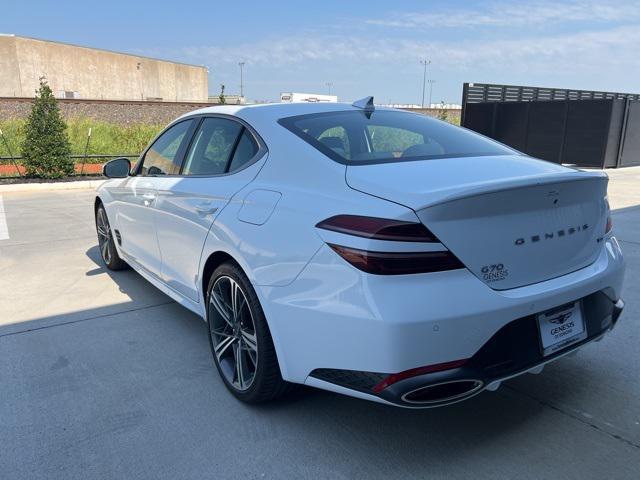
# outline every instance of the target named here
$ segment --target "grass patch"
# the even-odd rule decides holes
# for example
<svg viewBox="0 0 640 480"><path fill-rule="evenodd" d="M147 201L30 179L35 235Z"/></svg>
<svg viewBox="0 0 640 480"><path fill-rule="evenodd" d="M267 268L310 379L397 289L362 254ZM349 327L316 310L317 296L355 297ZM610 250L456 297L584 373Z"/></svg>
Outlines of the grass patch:
<svg viewBox="0 0 640 480"><path fill-rule="evenodd" d="M88 118L71 118L66 121L68 127L67 132L71 146L71 155L83 155L87 139L88 129L92 128L92 135L87 152L89 155L96 154L112 155L123 154L139 154L156 135L164 128L164 124L138 124L124 125L92 120ZM21 145L24 140L26 120L20 119L0 121L0 127L9 146L11 153L15 156L21 156ZM10 154L3 140L0 138L0 156L9 156ZM102 163L104 159L88 159L86 163ZM2 160L0 163L7 164L9 160Z"/></svg>

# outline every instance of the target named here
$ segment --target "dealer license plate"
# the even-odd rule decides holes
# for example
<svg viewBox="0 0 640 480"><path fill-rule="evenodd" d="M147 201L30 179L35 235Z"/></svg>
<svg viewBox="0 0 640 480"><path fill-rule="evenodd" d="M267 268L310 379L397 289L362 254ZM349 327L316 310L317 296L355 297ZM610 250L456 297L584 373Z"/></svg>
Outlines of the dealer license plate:
<svg viewBox="0 0 640 480"><path fill-rule="evenodd" d="M538 323L542 347L543 356L547 356L567 347L586 338L587 334L585 327L582 313L581 302L577 301L554 308L542 313L537 316Z"/></svg>

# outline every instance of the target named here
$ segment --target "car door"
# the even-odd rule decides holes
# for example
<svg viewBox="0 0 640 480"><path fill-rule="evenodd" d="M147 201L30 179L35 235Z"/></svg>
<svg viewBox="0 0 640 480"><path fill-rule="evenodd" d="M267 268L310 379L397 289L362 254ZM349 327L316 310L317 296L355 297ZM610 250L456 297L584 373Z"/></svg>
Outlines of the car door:
<svg viewBox="0 0 640 480"><path fill-rule="evenodd" d="M156 210L157 235L162 258L162 280L175 290L194 301L198 301L198 273L201 252L210 228L215 218L235 194L256 176L265 158L266 148L261 140L248 126L233 118L222 116L209 116L203 118L195 133L185 156L180 176L176 178L162 178L158 187Z"/></svg>
<svg viewBox="0 0 640 480"><path fill-rule="evenodd" d="M133 173L119 188L116 197L116 224L121 243L120 248L128 256L127 260L132 261L154 275L160 277L161 267L161 257L157 239L154 213L157 201L157 190L159 179L178 174L182 157L194 123L192 119L179 122L166 129L151 145L145 152L136 166Z"/></svg>

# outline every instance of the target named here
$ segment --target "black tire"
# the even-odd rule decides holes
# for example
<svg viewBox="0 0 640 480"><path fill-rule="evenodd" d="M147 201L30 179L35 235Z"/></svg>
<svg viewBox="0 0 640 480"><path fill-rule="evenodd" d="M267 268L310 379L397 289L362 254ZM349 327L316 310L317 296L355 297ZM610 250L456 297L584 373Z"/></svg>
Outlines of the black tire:
<svg viewBox="0 0 640 480"><path fill-rule="evenodd" d="M96 230L98 237L98 246L101 257L107 268L115 271L129 268L129 265L123 260L119 256L114 240L114 236L108 220L107 214L103 205L99 204L95 214Z"/></svg>
<svg viewBox="0 0 640 480"><path fill-rule="evenodd" d="M211 276L207 289L207 328L209 341L214 362L227 389L238 399L247 403L258 403L276 399L287 392L291 384L282 379L274 346L264 313L254 290L245 274L239 266L233 262L226 262L218 267ZM237 294L236 315L226 304L226 285L232 292L234 283L243 295ZM221 309L227 312L229 316L222 316Z"/></svg>

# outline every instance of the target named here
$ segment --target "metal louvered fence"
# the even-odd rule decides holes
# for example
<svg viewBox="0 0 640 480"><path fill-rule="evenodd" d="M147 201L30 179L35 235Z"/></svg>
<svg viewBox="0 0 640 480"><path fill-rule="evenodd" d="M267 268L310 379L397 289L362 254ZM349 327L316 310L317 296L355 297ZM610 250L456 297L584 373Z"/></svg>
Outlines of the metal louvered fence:
<svg viewBox="0 0 640 480"><path fill-rule="evenodd" d="M530 101L553 100L570 100L621 99L640 100L640 94L583 90L540 87L493 84L475 83L463 83L462 108L462 119L464 122L464 111L467 103L495 102L515 102Z"/></svg>
<svg viewBox="0 0 640 480"><path fill-rule="evenodd" d="M594 168L618 167L640 165L640 94L486 84L464 83L461 125L500 141L532 156L559 163Z"/></svg>

